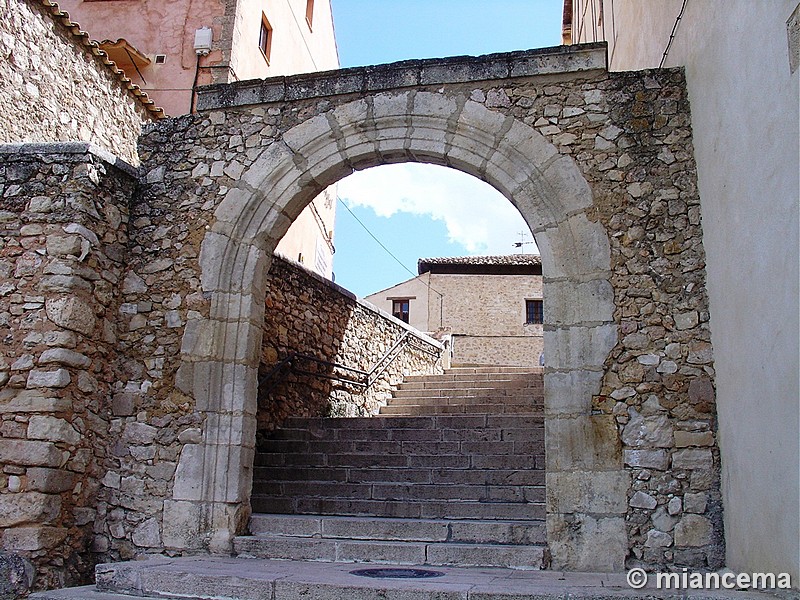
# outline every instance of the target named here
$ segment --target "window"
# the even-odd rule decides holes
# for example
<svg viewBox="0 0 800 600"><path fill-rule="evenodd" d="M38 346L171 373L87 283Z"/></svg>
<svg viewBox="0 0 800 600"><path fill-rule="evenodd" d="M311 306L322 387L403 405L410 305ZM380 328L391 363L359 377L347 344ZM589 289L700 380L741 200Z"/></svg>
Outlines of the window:
<svg viewBox="0 0 800 600"><path fill-rule="evenodd" d="M409 303L410 303L408 299L399 299L397 300L393 300L393 306L392 313L394 317L409 324Z"/></svg>
<svg viewBox="0 0 800 600"><path fill-rule="evenodd" d="M306 21L310 30L313 30L313 18L314 4L314 0L307 0L306 5Z"/></svg>
<svg viewBox="0 0 800 600"><path fill-rule="evenodd" d="M270 59L272 38L273 31L270 24L265 15L262 14L262 19L259 37L259 47L267 62L269 65Z"/></svg>
<svg viewBox="0 0 800 600"><path fill-rule="evenodd" d="M543 324L543 300L526 300L526 324Z"/></svg>

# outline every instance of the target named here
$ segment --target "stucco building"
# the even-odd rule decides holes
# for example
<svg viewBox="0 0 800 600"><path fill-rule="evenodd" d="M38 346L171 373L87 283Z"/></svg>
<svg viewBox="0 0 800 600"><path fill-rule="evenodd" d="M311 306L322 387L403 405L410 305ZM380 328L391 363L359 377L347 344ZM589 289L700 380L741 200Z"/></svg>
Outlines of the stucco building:
<svg viewBox="0 0 800 600"><path fill-rule="evenodd" d="M390 313L421 331L448 337L451 344L453 364L485 364L527 366L537 366L543 349L543 307L541 258L537 255L518 254L503 256L477 256L419 259L418 276L366 297L367 301Z"/></svg>
<svg viewBox="0 0 800 600"><path fill-rule="evenodd" d="M118 2L107 0L65 0L58 4L91 36L126 75L172 117L193 112L197 87L204 85L336 69L339 65L330 0L198 0ZM333 238L336 192L334 186L324 191L305 209L281 242L277 251L328 278L332 277ZM241 134L247 147L257 151L259 132L242 130Z"/></svg>
<svg viewBox="0 0 800 600"><path fill-rule="evenodd" d="M800 6L796 0L727 0L723 2L671 0L564 0L564 43L607 42L610 71L625 71L659 67L684 67L692 114L692 124L707 261L711 335L715 351L720 444L723 464L730 466L722 470L727 559L731 569L787 571L800 578L800 463L798 459L798 328L798 208L800 204L798 107L800 70ZM772 514L783 515L779 520L753 517ZM787 493L773 493L779 480Z"/></svg>

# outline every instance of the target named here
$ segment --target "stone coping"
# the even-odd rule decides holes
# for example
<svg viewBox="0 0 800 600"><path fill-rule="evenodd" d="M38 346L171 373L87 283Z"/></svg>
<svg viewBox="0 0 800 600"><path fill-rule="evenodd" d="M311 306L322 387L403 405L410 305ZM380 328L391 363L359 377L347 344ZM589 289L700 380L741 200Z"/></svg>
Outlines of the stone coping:
<svg viewBox="0 0 800 600"><path fill-rule="evenodd" d="M377 314L383 318L399 326L424 342L432 346L441 351L444 351L444 346L438 341L388 313L366 301L358 297L350 291L330 280L309 269L302 264L278 253L274 253L274 258L281 260L295 268L301 270L308 276L331 289L335 292L346 297L367 310Z"/></svg>
<svg viewBox="0 0 800 600"><path fill-rule="evenodd" d="M77 141L64 141L60 142L29 142L0 144L0 155L44 155L67 154L92 154L104 162L136 178L140 175L139 169L101 147L89 142Z"/></svg>
<svg viewBox="0 0 800 600"><path fill-rule="evenodd" d="M265 103L289 101L335 95L387 90L424 85L450 84L601 70L607 70L607 43L596 43L553 47L486 55L477 57L461 56L437 59L409 60L386 64L245 81L199 87L197 95L197 111Z"/></svg>

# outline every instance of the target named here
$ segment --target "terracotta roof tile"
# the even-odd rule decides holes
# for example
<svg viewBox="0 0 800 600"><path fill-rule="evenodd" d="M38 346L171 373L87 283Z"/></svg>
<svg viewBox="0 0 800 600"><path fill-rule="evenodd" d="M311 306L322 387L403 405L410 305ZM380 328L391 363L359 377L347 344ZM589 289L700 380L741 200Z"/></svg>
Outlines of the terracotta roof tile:
<svg viewBox="0 0 800 600"><path fill-rule="evenodd" d="M444 257L424 258L418 259L418 272L421 274L429 270L431 265L436 265L440 266L449 265L492 266L518 266L541 265L541 257L537 254L512 254L510 255L480 256Z"/></svg>

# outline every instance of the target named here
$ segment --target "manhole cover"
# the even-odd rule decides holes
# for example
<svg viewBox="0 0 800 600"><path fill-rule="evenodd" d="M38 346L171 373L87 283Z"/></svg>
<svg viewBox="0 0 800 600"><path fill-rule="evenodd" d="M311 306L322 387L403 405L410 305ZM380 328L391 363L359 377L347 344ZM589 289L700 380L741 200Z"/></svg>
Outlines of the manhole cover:
<svg viewBox="0 0 800 600"><path fill-rule="evenodd" d="M351 574L358 576L374 578L418 579L445 576L444 572L423 569L405 568L367 568L350 571Z"/></svg>

